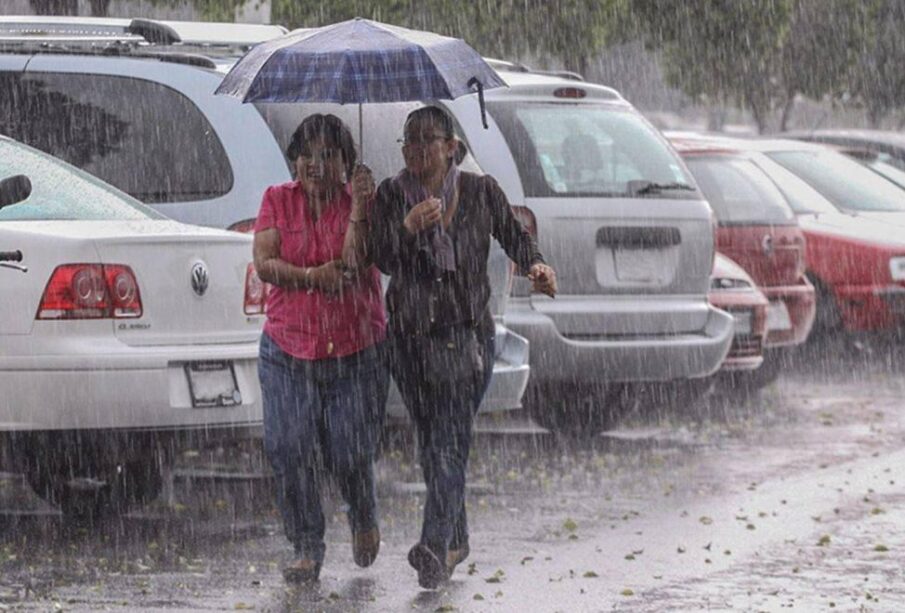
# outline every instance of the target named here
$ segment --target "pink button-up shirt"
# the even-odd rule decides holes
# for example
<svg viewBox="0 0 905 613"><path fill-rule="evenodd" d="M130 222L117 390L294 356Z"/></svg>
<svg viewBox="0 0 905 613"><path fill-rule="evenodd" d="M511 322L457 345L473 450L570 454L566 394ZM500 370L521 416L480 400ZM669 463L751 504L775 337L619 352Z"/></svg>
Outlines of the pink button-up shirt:
<svg viewBox="0 0 905 613"><path fill-rule="evenodd" d="M317 290L310 292L306 289L294 290L273 286L267 299L267 319L264 330L283 351L299 359L312 360L350 355L381 341L385 335L386 319L381 288L379 271L372 266L341 294L332 296ZM291 182L269 187L265 192L255 226L255 232L276 228L280 235L280 258L290 264L300 267L315 267L340 258L351 211L351 196L344 189L335 201L329 204L316 221L312 218L300 182Z"/></svg>

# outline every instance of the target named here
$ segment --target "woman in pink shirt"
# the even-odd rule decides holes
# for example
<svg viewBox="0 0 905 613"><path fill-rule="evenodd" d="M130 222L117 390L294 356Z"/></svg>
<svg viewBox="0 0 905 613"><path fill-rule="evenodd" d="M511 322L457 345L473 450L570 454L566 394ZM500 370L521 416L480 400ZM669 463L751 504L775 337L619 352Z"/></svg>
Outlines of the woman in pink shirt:
<svg viewBox="0 0 905 613"><path fill-rule="evenodd" d="M381 349L386 330L379 272L373 267L352 274L342 266L342 244L349 224L361 221L350 217L354 202L358 207L371 200L374 188L369 176L355 170L356 154L350 131L336 116L316 114L308 117L297 128L287 150L298 180L266 189L255 227L254 263L260 278L273 286L267 300L267 319L260 347L259 369L264 411L264 445L276 477L277 499L283 518L286 535L295 548L295 561L283 571L288 582L309 582L318 578L323 559L325 522L320 501L321 481L327 472L335 478L349 511L354 561L360 566L370 566L378 553L380 538L377 521L373 463L383 421L389 375ZM355 174L357 181L346 181Z"/></svg>

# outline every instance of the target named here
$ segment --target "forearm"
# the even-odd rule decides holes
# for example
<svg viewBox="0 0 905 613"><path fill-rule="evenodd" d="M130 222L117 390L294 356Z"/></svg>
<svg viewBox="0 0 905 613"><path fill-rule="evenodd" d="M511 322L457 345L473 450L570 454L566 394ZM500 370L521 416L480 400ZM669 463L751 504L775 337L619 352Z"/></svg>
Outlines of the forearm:
<svg viewBox="0 0 905 613"><path fill-rule="evenodd" d="M365 218L361 220L350 220L349 226L344 239L342 254L343 265L350 270L360 270L366 268L370 263L368 259L368 224Z"/></svg>
<svg viewBox="0 0 905 613"><path fill-rule="evenodd" d="M295 266L279 258L270 258L254 265L259 277L263 281L282 288L291 290L310 289L316 289L315 279L312 273L314 269L310 267L303 267Z"/></svg>

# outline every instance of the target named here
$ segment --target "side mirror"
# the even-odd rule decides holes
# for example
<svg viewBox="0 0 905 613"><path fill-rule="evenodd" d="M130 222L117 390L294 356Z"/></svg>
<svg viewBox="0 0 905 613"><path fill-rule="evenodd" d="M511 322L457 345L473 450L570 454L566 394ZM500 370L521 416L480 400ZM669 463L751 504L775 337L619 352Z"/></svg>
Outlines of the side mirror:
<svg viewBox="0 0 905 613"><path fill-rule="evenodd" d="M15 175L1 180L0 181L0 208L21 202L29 197L32 190L32 186L28 177L24 175Z"/></svg>

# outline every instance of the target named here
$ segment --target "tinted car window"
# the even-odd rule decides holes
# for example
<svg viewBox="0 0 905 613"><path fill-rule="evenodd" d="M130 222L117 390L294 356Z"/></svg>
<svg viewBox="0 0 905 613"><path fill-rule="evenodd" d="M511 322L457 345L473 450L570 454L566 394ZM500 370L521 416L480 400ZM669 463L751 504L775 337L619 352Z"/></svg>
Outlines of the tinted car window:
<svg viewBox="0 0 905 613"><path fill-rule="evenodd" d="M234 177L225 151L209 122L190 100L175 90L151 81L108 75L56 73L0 73L0 132L64 160L98 177L146 203L163 203L211 199L229 193Z"/></svg>
<svg viewBox="0 0 905 613"><path fill-rule="evenodd" d="M33 190L27 199L19 203L0 208L0 221L21 220L122 220L163 219L163 217L149 208L104 184L94 177L29 148L6 141L0 141L0 180L24 173L30 180Z"/></svg>
<svg viewBox="0 0 905 613"><path fill-rule="evenodd" d="M785 200L782 194L763 172L748 160L728 156L710 157L694 157L686 157L686 163L702 191L722 224L746 223L789 224L794 223L794 215Z"/></svg>
<svg viewBox="0 0 905 613"><path fill-rule="evenodd" d="M629 196L629 181L649 181L662 184L691 183L671 151L647 124L635 113L602 105L534 103L530 102L494 101L487 104L489 111L501 129L518 167L521 180L527 196ZM658 195L668 197L687 197L695 192L668 191Z"/></svg>
<svg viewBox="0 0 905 613"><path fill-rule="evenodd" d="M871 170L839 153L832 151L779 151L766 154L773 160L801 178L824 196L837 207L841 209L867 211L905 211L905 192Z"/></svg>

